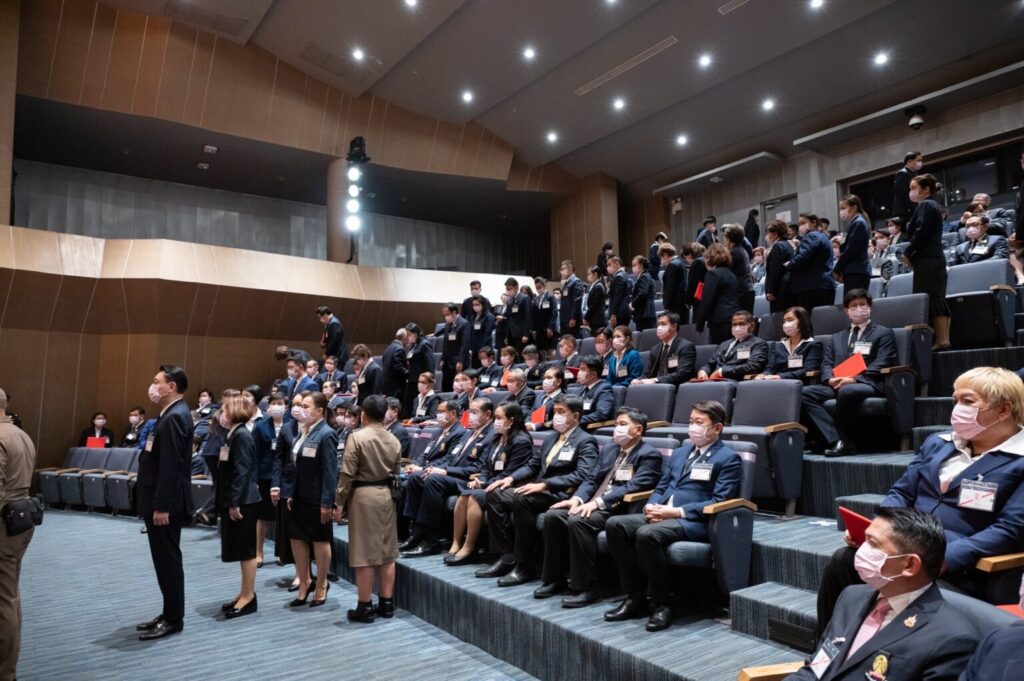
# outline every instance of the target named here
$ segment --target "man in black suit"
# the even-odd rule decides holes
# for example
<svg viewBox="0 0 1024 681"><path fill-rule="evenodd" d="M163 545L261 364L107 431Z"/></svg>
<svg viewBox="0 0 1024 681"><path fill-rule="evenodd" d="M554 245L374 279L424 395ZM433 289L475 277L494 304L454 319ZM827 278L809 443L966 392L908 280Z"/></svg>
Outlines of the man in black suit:
<svg viewBox="0 0 1024 681"><path fill-rule="evenodd" d="M608 259L608 268L610 279L609 298L610 302L609 317L609 325L613 328L620 325L628 325L631 319L630 300L631 284L623 268L622 260L617 255Z"/></svg>
<svg viewBox="0 0 1024 681"><path fill-rule="evenodd" d="M442 392L451 392L455 374L469 368L471 360L472 330L470 324L458 314L459 307L451 301L441 308L446 323L442 330Z"/></svg>
<svg viewBox="0 0 1024 681"><path fill-rule="evenodd" d="M845 292L844 305L851 327L833 335L825 347L825 355L821 370L823 384L803 387L801 422L808 427L817 449L822 442L828 446L826 456L838 456L855 452L849 437L857 430L860 407L867 398L884 395L882 370L896 365L898 360L895 336L891 329L870 323L872 299L869 293L861 288ZM867 370L852 378L833 377L833 369L854 354L862 355ZM830 399L837 399L833 417L823 405Z"/></svg>
<svg viewBox="0 0 1024 681"><path fill-rule="evenodd" d="M653 279L658 280L661 269L660 248L667 242L668 238L664 232L660 232L654 237L654 242L650 245L649 250L648 259L650 263L650 273Z"/></svg>
<svg viewBox="0 0 1024 681"><path fill-rule="evenodd" d="M894 191L892 217L897 217L903 220L903 224L907 225L915 207L914 203L910 201L909 196L910 181L918 174L923 166L923 154L918 151L911 151L905 155L903 166L895 175L893 186Z"/></svg>
<svg viewBox="0 0 1024 681"><path fill-rule="evenodd" d="M943 528L933 517L912 509L880 508L866 532L866 540L858 551L858 571L867 584L851 586L844 590L814 654L801 669L787 677L787 681L851 681L865 679L883 681L890 672L893 678L922 679L955 679L964 669L979 640L978 634L943 597L935 581L942 570L946 543Z"/></svg>
<svg viewBox="0 0 1024 681"><path fill-rule="evenodd" d="M713 216L707 216L703 221L701 229L696 238L696 242L702 245L705 249L714 243L719 243L719 238L717 232L717 219Z"/></svg>
<svg viewBox="0 0 1024 681"><path fill-rule="evenodd" d="M502 316L507 323L507 343L519 352L530 342L530 337L534 328L533 315L533 304L531 298L520 291L518 281L510 276L505 283L504 308Z"/></svg>
<svg viewBox="0 0 1024 681"><path fill-rule="evenodd" d="M140 457L136 491L138 512L145 522L150 550L159 586L163 595L163 610L157 618L137 626L141 640L154 640L183 630L184 606L184 575L180 545L181 526L193 511L190 479L193 426L190 409L182 397L188 386L188 380L183 368L171 365L162 365L149 388L149 398L161 408L155 429L147 438Z"/></svg>
<svg viewBox="0 0 1024 681"><path fill-rule="evenodd" d="M658 254L658 258L662 265L663 274L662 276L664 309L675 313L679 316L681 323L687 323L689 318L689 309L687 305L687 284L688 264L678 255L674 246L667 242L662 244Z"/></svg>
<svg viewBox="0 0 1024 681"><path fill-rule="evenodd" d="M327 306L319 306L316 311L316 315L324 327L320 344L323 349L323 357L332 356L337 357L339 367L344 370L349 358L349 352L344 339L344 333L341 322Z"/></svg>
<svg viewBox="0 0 1024 681"><path fill-rule="evenodd" d="M553 426L560 435L546 452L535 449L530 462L487 486L487 519L493 548L501 555L496 563L477 572L476 577L499 577L498 586L514 586L534 580L534 554L538 538L537 515L544 512L556 503L566 499L589 478L598 459L597 440L580 428L583 411L583 401L575 396L561 395L555 399Z"/></svg>
<svg viewBox="0 0 1024 681"><path fill-rule="evenodd" d="M698 370L697 377L701 379L715 379L724 378L738 381L743 380L748 375L762 373L768 364L770 356L770 347L768 343L754 334L756 320L751 313L745 310L738 310L732 316L731 323L733 339L722 342L706 365Z"/></svg>
<svg viewBox="0 0 1024 681"><path fill-rule="evenodd" d="M533 410L536 399L536 395L535 391L527 386L527 373L526 368L516 368L508 369L507 380L507 387L509 394L506 399L518 403L523 410L525 414L529 415Z"/></svg>
<svg viewBox="0 0 1024 681"><path fill-rule="evenodd" d="M660 343L650 349L650 366L644 378L634 379L634 383L646 384L663 383L677 386L692 379L695 374L696 346L678 334L680 319L676 313L665 310L658 315L656 330Z"/></svg>
<svg viewBox="0 0 1024 681"><path fill-rule="evenodd" d="M663 458L660 452L641 441L647 426L647 416L632 407L621 407L618 413L612 444L605 447L589 479L575 491L570 499L557 502L546 512L543 525L544 559L541 579L544 584L534 592L534 598L546 598L565 591L567 574L570 595L562 599L562 606L568 608L582 607L597 601L597 538L609 518L629 512L631 505L623 501L624 495L652 490L659 480Z"/></svg>
<svg viewBox="0 0 1024 681"><path fill-rule="evenodd" d="M683 246L682 251L683 259L688 263L687 290L685 303L693 309L700 303L696 296L699 285L704 282L707 272L706 262L703 257L704 248L700 243L693 242Z"/></svg>
<svg viewBox="0 0 1024 681"><path fill-rule="evenodd" d="M323 372L316 378L317 383L322 387L326 382L333 382L337 384L337 393L347 392L349 388L347 375L344 372L343 367L338 367L338 358L330 354L324 360Z"/></svg>
<svg viewBox="0 0 1024 681"><path fill-rule="evenodd" d="M966 222L965 236L966 240L959 244L948 260L948 265L952 266L975 263L991 259L1009 259L1009 249L1007 239L1002 236L989 234L989 218L984 215L972 215Z"/></svg>
<svg viewBox="0 0 1024 681"><path fill-rule="evenodd" d="M584 323L590 329L592 334L607 325L607 312L606 308L607 292L599 269L595 266L590 268L587 274L587 278L589 285L585 301Z"/></svg>
<svg viewBox="0 0 1024 681"><path fill-rule="evenodd" d="M967 663L966 669L960 677L960 681L987 681L991 679L1004 679L1013 678L1024 666L1024 621L1019 621L1011 626L993 631L983 640ZM1022 597L1020 607L1024 611L1024 597Z"/></svg>
<svg viewBox="0 0 1024 681"><path fill-rule="evenodd" d="M396 331L394 339L384 352L381 359L382 367L382 384L381 389L384 395L401 399L404 393L409 371L405 346L407 335L405 328L400 328Z"/></svg>
<svg viewBox="0 0 1024 681"><path fill-rule="evenodd" d="M488 299L480 294L481 290L481 282L477 280L470 281L470 289L471 293L470 297L464 299L461 308L461 315L464 319L469 320L474 319L475 315L472 306L473 297L479 297L482 304L484 314L491 312L491 305Z"/></svg>
<svg viewBox="0 0 1024 681"><path fill-rule="evenodd" d="M583 388L579 396L583 404L583 415L581 419L581 427L586 428L592 424L605 422L611 420L614 416L615 397L611 385L601 377L604 366L604 360L596 355L587 355L580 358L580 364L577 376L577 384Z"/></svg>
<svg viewBox="0 0 1024 681"><path fill-rule="evenodd" d="M578 338L583 322L583 299L585 294L583 282L575 275L575 266L572 260L563 260L560 265L561 284L561 295L559 305L559 332L563 336L568 334Z"/></svg>
<svg viewBox="0 0 1024 681"><path fill-rule="evenodd" d="M402 459L408 459L411 446L411 439L408 432L404 426L400 423L399 418L402 407L401 400L396 397L388 397L387 398L387 408L384 419L383 424L388 431L392 433L400 443L400 453Z"/></svg>

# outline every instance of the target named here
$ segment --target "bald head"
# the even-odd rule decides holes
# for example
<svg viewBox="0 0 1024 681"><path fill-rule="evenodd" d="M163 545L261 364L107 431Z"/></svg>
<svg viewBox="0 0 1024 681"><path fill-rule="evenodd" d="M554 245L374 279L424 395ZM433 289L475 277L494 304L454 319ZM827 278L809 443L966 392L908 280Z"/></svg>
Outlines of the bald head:
<svg viewBox="0 0 1024 681"><path fill-rule="evenodd" d="M407 337L408 333L405 328L399 328L395 334L395 339L400 341L404 343Z"/></svg>

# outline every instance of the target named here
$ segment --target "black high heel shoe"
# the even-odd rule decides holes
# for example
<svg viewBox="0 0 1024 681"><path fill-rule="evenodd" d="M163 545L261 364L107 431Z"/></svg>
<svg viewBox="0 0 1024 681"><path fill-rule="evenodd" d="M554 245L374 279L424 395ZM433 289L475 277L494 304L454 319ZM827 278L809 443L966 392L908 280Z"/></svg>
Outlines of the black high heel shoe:
<svg viewBox="0 0 1024 681"><path fill-rule="evenodd" d="M257 598L255 595L251 601L241 608L233 608L225 612L225 619L232 619L257 612Z"/></svg>
<svg viewBox="0 0 1024 681"><path fill-rule="evenodd" d="M310 607L316 607L324 605L326 601L327 594L330 589L330 583L328 582L326 586L324 598L322 599L315 599L310 602Z"/></svg>
<svg viewBox="0 0 1024 681"><path fill-rule="evenodd" d="M303 597L299 598L297 597L289 603L289 607L298 607L306 604L310 594L313 590L313 585L311 585L307 592Z"/></svg>

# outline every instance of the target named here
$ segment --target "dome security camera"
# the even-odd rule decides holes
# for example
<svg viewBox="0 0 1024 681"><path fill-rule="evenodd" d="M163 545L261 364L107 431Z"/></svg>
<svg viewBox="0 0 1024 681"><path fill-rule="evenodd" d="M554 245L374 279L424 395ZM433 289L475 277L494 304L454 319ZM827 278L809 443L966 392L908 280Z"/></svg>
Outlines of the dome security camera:
<svg viewBox="0 0 1024 681"><path fill-rule="evenodd" d="M921 129L925 123L925 118L923 117L927 114L927 110L925 106L915 106L908 109L904 112L908 119L908 126L912 129L916 131Z"/></svg>

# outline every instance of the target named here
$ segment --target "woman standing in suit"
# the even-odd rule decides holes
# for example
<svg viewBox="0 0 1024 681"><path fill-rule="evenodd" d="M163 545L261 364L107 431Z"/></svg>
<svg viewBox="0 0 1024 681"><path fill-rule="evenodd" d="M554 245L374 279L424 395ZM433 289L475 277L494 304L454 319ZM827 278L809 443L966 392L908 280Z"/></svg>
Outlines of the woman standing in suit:
<svg viewBox="0 0 1024 681"><path fill-rule="evenodd" d="M737 304L740 309L753 312L755 296L751 274L750 258L744 244L744 230L737 224L729 224L724 226L724 232L727 244L730 250L730 263L729 267L737 281Z"/></svg>
<svg viewBox="0 0 1024 681"><path fill-rule="evenodd" d="M292 411L300 425L297 437L290 451L292 466L285 476L282 491L290 514L289 535L299 581L298 597L289 603L293 607L304 605L309 595L311 583L309 542L312 542L317 566L317 582L311 607L324 605L328 588L327 576L330 566L334 499L338 473L337 446L337 435L332 426L332 416L326 411L327 399L321 392L314 392L302 398L301 406Z"/></svg>
<svg viewBox="0 0 1024 681"><path fill-rule="evenodd" d="M268 417L258 422L252 432L255 448L257 478L261 500L258 514L257 531L257 568L261 567L264 561L264 543L268 526L278 518L273 491L274 485L274 468L280 452L281 433L285 424L286 398L281 392L275 392L270 395L267 410Z"/></svg>
<svg viewBox="0 0 1024 681"><path fill-rule="evenodd" d="M219 423L228 433L226 443L220 447L216 480L215 499L221 522L221 558L223 562L239 562L241 569L241 588L237 597L222 606L226 620L257 612L257 599L254 588L257 565L257 524L260 512L260 494L258 489L254 438L246 427L255 409L246 397L235 396L227 399L220 409Z"/></svg>
<svg viewBox="0 0 1024 681"><path fill-rule="evenodd" d="M708 342L717 345L731 338L731 321L733 313L738 310L736 277L729 268L731 258L729 250L723 244L713 244L706 250L704 258L707 270L704 281L703 293L695 317L696 330L701 333L707 325L708 331Z"/></svg>
<svg viewBox="0 0 1024 681"><path fill-rule="evenodd" d="M471 302L473 317L468 320L471 325L471 345L472 355L471 359L472 367L479 369L482 365L478 354L483 348L491 346L491 341L495 326L495 319L493 314L484 308L483 300L478 296L473 296Z"/></svg>
<svg viewBox="0 0 1024 681"><path fill-rule="evenodd" d="M840 247L840 255L834 268L834 274L838 280L844 283L845 290L863 289L867 290L871 276L871 268L868 252L870 237L869 223L860 197L851 194L844 197L839 203L839 218L848 223L845 238Z"/></svg>
<svg viewBox="0 0 1024 681"><path fill-rule="evenodd" d="M382 377L383 373L381 367L374 362L369 348L363 344L359 344L352 350L353 366L356 375L353 384L358 392L357 403L360 407L369 395L381 393Z"/></svg>
<svg viewBox="0 0 1024 681"><path fill-rule="evenodd" d="M787 239L788 235L788 226L782 220L773 220L766 228L765 240L769 247L765 262L765 294L772 313L783 312L792 306L789 291L789 277L785 265L794 255L793 248Z"/></svg>
<svg viewBox="0 0 1024 681"><path fill-rule="evenodd" d="M942 350L950 348L950 310L946 301L947 270L942 245L942 233L943 225L941 209L934 197L941 190L941 186L932 174L922 174L911 179L909 197L916 207L910 219L907 230L912 236L904 254L904 263L913 269L913 293L928 293L931 324L935 332L935 349Z"/></svg>
<svg viewBox="0 0 1024 681"><path fill-rule="evenodd" d="M643 362L639 353L632 347L632 333L628 327L620 325L613 330L611 342L613 350L605 365L608 373L606 380L612 385L628 386L633 380L641 377L643 373Z"/></svg>
<svg viewBox="0 0 1024 681"><path fill-rule="evenodd" d="M533 452L533 441L525 427L525 413L518 403L506 400L496 407L493 425L495 435L492 446L479 460L479 471L464 487L454 509L453 546L443 561L452 566L468 564L474 560L477 540L484 521L484 513L486 506L486 488L490 481L495 480L529 462Z"/></svg>
<svg viewBox="0 0 1024 681"><path fill-rule="evenodd" d="M820 371L823 355L823 344L819 341L815 341L809 313L803 307L794 307L785 311L782 325L783 337L781 341L774 343L768 366L763 373L754 378L761 380L793 379L807 382L807 373Z"/></svg>
<svg viewBox="0 0 1024 681"><path fill-rule="evenodd" d="M417 389L419 393L413 403L411 423L420 423L435 419L440 398L434 391L435 376L430 372L424 372L418 375Z"/></svg>
<svg viewBox="0 0 1024 681"><path fill-rule="evenodd" d="M638 331L656 327L656 319L654 309L655 289L653 279L650 272L650 263L645 256L635 256L631 262L633 274L637 277L630 295L630 304L632 312L632 317Z"/></svg>
<svg viewBox="0 0 1024 681"><path fill-rule="evenodd" d="M404 413L407 418L413 415L414 410L413 405L417 395L417 381L419 376L425 372L433 372L435 368L435 359L432 345L423 336L421 328L416 323L408 323L406 327L408 348L406 354L408 366L408 377L403 400Z"/></svg>
<svg viewBox="0 0 1024 681"><path fill-rule="evenodd" d="M589 286L586 296L586 311L584 317L584 326L594 331L603 327L607 324L607 291L603 279L602 271L597 267L591 267L587 274L587 279Z"/></svg>
<svg viewBox="0 0 1024 681"><path fill-rule="evenodd" d="M101 412L95 412L91 418L92 426L83 430L78 447L86 447L88 438L102 438L106 441L104 445L107 449L113 447L114 438L114 434L111 429L106 427L107 421L107 417L105 413Z"/></svg>
<svg viewBox="0 0 1024 681"><path fill-rule="evenodd" d="M822 232L819 218L814 213L800 213L799 218L800 243L792 258L785 265L790 274L790 291L799 305L810 311L815 307L832 305L835 297L835 283L831 273L834 263L833 251L828 235Z"/></svg>

